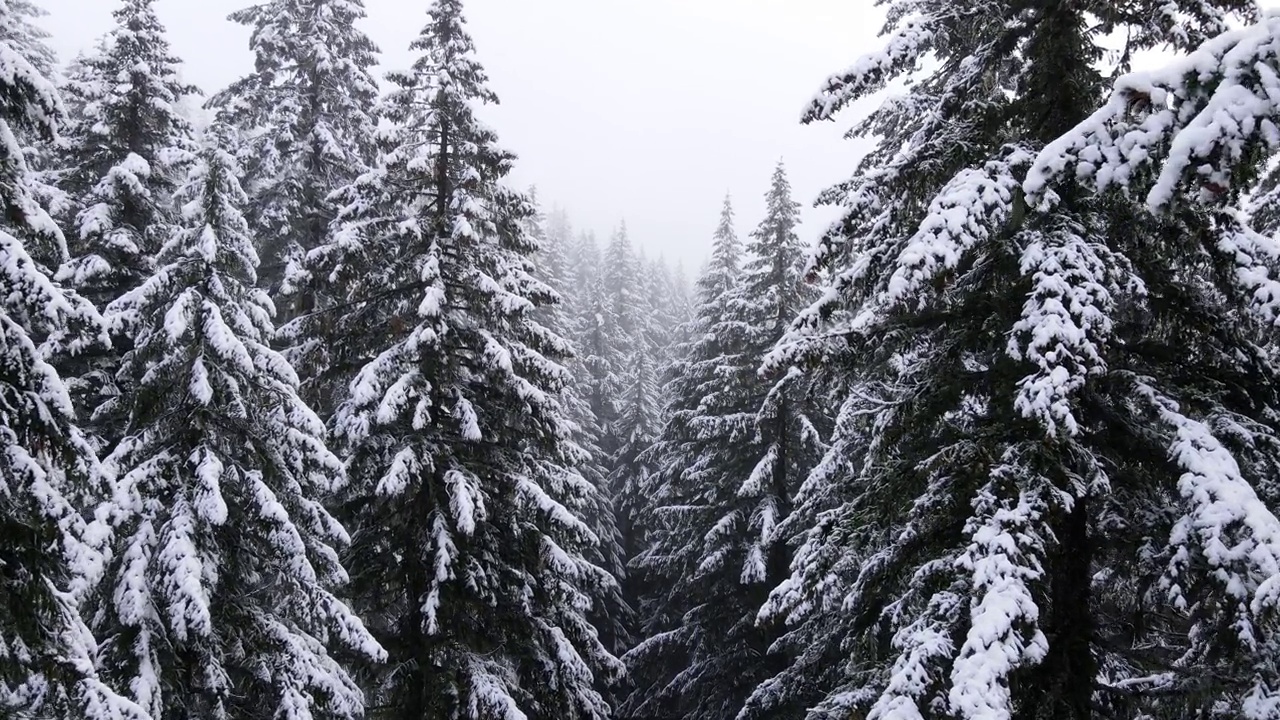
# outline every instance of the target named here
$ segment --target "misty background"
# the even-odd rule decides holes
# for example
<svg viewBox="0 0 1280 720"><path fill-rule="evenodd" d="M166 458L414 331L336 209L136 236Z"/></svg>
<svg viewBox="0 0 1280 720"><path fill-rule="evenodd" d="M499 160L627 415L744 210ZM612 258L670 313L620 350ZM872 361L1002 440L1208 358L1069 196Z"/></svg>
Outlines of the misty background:
<svg viewBox="0 0 1280 720"><path fill-rule="evenodd" d="M473 0L467 5L469 26L502 105L485 108L480 118L498 130L503 145L521 156L511 181L521 186L536 184L545 211L556 205L565 208L579 228L593 230L604 240L624 218L634 241L650 254L681 262L691 276L707 257L722 198L727 191L734 197L739 232L748 233L764 215L763 197L774 163L785 159L798 199L804 206L802 237L811 241L837 215L828 208L811 207L820 190L845 178L864 144L841 140L855 112L840 123L800 126L800 111L828 75L848 65L873 44L883 18L870 4L833 0ZM160 0L157 7L188 80L211 94L251 70L247 28L226 20L228 13L253 4L253 0ZM409 66L408 45L426 21L426 0L369 0L365 29L383 51L380 72ZM64 63L108 30L116 3L103 0L44 0L54 45Z"/></svg>

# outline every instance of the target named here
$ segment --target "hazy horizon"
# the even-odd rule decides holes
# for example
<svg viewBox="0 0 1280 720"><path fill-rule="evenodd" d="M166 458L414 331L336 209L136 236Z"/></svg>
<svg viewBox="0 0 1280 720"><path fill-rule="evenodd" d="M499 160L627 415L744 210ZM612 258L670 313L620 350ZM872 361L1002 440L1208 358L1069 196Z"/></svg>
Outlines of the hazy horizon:
<svg viewBox="0 0 1280 720"><path fill-rule="evenodd" d="M878 13L841 0L670 0L597 2L590 0L468 0L469 27L502 105L482 109L481 117L521 159L511 181L518 186L537 185L545 208L564 206L579 229L592 229L603 241L625 219L633 240L651 255L663 255L693 274L706 257L725 192L733 195L739 232L745 235L760 221L770 174L779 158L786 162L797 198L804 206L803 238L809 242L833 217L831 210L811 207L818 191L848 177L858 156L859 144L841 139L853 119L807 127L799 125L800 112L828 75L845 67L872 46L881 21ZM247 29L225 19L229 12L254 4L249 0L159 0L156 6L189 81L212 93L252 69ZM427 1L365 0L370 16L362 25L383 52L380 71L405 67L413 60L407 46L426 21ZM110 29L115 0L44 0L51 16L43 21L63 62Z"/></svg>

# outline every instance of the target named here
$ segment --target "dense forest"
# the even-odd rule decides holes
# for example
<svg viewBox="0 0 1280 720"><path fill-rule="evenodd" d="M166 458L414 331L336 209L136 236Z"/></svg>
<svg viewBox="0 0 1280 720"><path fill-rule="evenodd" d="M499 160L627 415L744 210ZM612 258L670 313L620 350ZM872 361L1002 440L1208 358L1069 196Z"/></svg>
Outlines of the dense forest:
<svg viewBox="0 0 1280 720"><path fill-rule="evenodd" d="M250 30L253 72L220 90L186 85L152 0L115 0L114 28L64 66L50 49L40 0L0 0L0 719L90 720L1280 720L1280 65L1280 20L1245 0L883 0L882 44L821 84L802 122L848 117L873 149L820 199L842 217L812 242L799 237L800 208L783 164L760 170L765 211L740 238L731 198L707 211L713 252L695 276L645 253L622 222L603 241L509 181L517 160L481 117L496 99L457 0L429 0L411 68L375 78L380 51L360 28L365 0L267 0L230 16Z"/></svg>

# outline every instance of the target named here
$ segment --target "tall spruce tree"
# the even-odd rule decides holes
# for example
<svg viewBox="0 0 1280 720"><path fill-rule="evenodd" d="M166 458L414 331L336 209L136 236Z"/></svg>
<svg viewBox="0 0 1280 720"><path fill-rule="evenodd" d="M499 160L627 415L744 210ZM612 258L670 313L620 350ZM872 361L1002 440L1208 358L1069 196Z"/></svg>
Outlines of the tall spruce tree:
<svg viewBox="0 0 1280 720"><path fill-rule="evenodd" d="M742 717L845 716L908 718L1274 717L1276 683L1269 595L1277 549L1277 521L1265 506L1276 462L1275 367L1257 343L1247 286L1258 281L1250 237L1223 211L1183 201L1154 216L1130 194L1080 185L1091 176L1147 183L1130 161L1175 148L1167 178L1198 164L1210 186L1230 185L1212 171L1226 161L1191 132L1168 144L1169 129L1211 116L1214 85L1238 83L1201 61L1177 94L1121 93L1107 107L1110 119L1141 129L1112 144L1076 140L1100 136L1096 119L1060 141L1100 105L1104 33L1129 39L1122 58L1155 45L1193 46L1253 12L1245 2L1027 3L916 1L892 3L885 47L829 81L805 117L822 121L936 53L937 67L883 105L856 131L883 137L852 180L825 195L846 212L816 249L812 276L830 275L821 299L801 314L768 363L777 372L798 364L830 379L846 396L832 449L801 492L803 525L783 529L803 535L791 578L775 591L764 615L791 621L792 666L759 688ZM1046 178L1073 163L1075 174Z"/></svg>
<svg viewBox="0 0 1280 720"><path fill-rule="evenodd" d="M624 718L661 717L680 710L681 697L665 691L673 670L685 667L689 659L683 633L677 630L687 609L675 601L674 583L692 575L693 547L688 538L672 552L668 545L674 537L668 530L673 520L669 512L654 512L659 506L675 506L674 485L663 473L676 467L675 455L699 464L704 461L684 442L691 437L691 424L702 406L703 398L719 388L718 366L726 350L716 332L728 319L728 298L739 277L743 248L734 228L734 214L730 200L726 197L714 236L712 258L697 284L698 302L697 313L691 324L692 343L688 354L669 368L671 401L666 422L645 455L653 474L650 497L644 508L646 522L654 529L654 541L632 558L632 566L643 570L645 581L638 604L640 644L627 655L632 692L618 710ZM688 487L698 488L696 480Z"/></svg>
<svg viewBox="0 0 1280 720"><path fill-rule="evenodd" d="M565 363L570 376L561 391L561 401L573 426L572 439L580 451L575 467L593 490L584 497L585 504L575 509L591 527L598 540L598 545L588 558L619 580L625 577L625 557L622 547L622 538L608 493L607 459L599 447L600 425L583 393L589 375L575 346L575 353ZM540 249L535 258L535 277L544 282L560 296L560 302L540 306L535 317L550 330L565 338L575 337L578 317L570 303L574 290L571 265L566 246L572 235L567 214L562 210L554 210L545 231L542 224L543 216L539 212L531 224L531 235L540 239ZM631 610L623 598L621 585L613 583L599 587L603 594L593 599L593 607L588 617L599 633L602 642L611 653L620 654L626 650L630 641ZM612 699L616 678L601 677L597 683L606 697Z"/></svg>
<svg viewBox="0 0 1280 720"><path fill-rule="evenodd" d="M1039 154L1024 184L1030 203L1040 212L1055 212L1073 190L1141 198L1160 232L1154 245L1126 248L1147 282L1146 295L1155 309L1125 329L1145 342L1192 350L1177 361L1182 371L1170 377L1138 365L1125 374L1134 401L1158 427L1178 477L1162 489L1166 507L1152 501L1147 487L1141 498L1157 509L1132 519L1133 525L1112 519L1153 563L1107 574L1108 583L1154 589L1159 597L1114 593L1106 597L1145 621L1165 606L1178 611L1171 623L1165 616L1134 629L1145 645L1154 637L1178 653L1178 668L1131 684L1147 692L1113 701L1120 711L1186 716L1206 709L1253 719L1280 715L1280 669L1276 664L1280 533L1274 477L1280 461L1280 427L1275 418L1276 397L1268 391L1275 379L1274 328L1280 321L1280 248L1268 213L1252 219L1240 209L1247 193L1265 201L1267 192L1249 193L1280 145L1269 126L1280 107L1274 95L1280 19L1273 17L1206 39L1188 56L1157 71L1128 74L1118 80L1106 104ZM1144 669L1122 653L1102 667L1111 676ZM1136 527L1154 516L1162 522L1156 529ZM1187 346L1189 324L1197 333Z"/></svg>
<svg viewBox="0 0 1280 720"><path fill-rule="evenodd" d="M60 231L31 193L32 179L16 136L53 138L62 108L55 91L41 74L0 35L0 499L0 629L0 714L6 717L81 718L88 720L146 720L140 708L119 696L97 678L97 647L81 616L72 590L82 589L99 560L77 506L82 497L94 494L88 484L97 467L96 456L77 425L70 398L50 360L106 340L101 319L90 304L50 282L49 267L34 259L11 229L26 237L43 237L45 247L65 248ZM0 0L0 28L15 28L22 20L7 0Z"/></svg>
<svg viewBox="0 0 1280 720"><path fill-rule="evenodd" d="M614 457L620 444L615 428L621 406L621 397L625 380L625 355L627 344L611 301L598 247L593 234L587 233L580 236L576 254L575 272L580 288L578 304L577 343L585 372L582 379L584 396L588 402L600 428L599 447L607 463Z"/></svg>
<svg viewBox="0 0 1280 720"><path fill-rule="evenodd" d="M648 299L644 294L643 275L643 264L637 254L624 221L614 233L604 252L603 265L603 278L611 311L617 324L620 342L629 350L640 348L650 350Z"/></svg>
<svg viewBox="0 0 1280 720"><path fill-rule="evenodd" d="M660 257L646 265L644 276L645 292L652 317L651 322L654 363L660 379L668 367L677 359L685 343L681 329L691 318L688 293L684 278L677 278L664 258Z"/></svg>
<svg viewBox="0 0 1280 720"><path fill-rule="evenodd" d="M353 528L353 591L360 609L389 653L389 665L371 683L375 718L486 720L531 717L606 718L609 712L596 683L621 670L586 617L613 579L589 559L598 550L596 534L577 512L594 490L575 467L582 459L562 397L570 345L537 321L537 309L556 300L552 290L532 276L531 259L538 249L526 229L533 211L527 198L502 184L515 159L474 116L478 104L496 101L465 27L460 0L437 0L430 5L428 24L411 46L420 55L408 72L393 74L383 113L391 125L379 166L341 194L346 207L336 241L309 254L312 278L351 283L333 292L347 299L330 313L351 344L335 351L364 361L336 415L335 428L345 447L352 482L341 509Z"/></svg>
<svg viewBox="0 0 1280 720"><path fill-rule="evenodd" d="M373 163L375 122L371 113L378 96L378 85L370 71L377 61L378 48L357 26L366 16L363 0L269 0L232 14L230 20L251 27L250 46L255 55L255 70L212 98L209 106L217 108L219 118L237 127L245 139L238 153L246 175L245 186L250 198L246 213L260 246L263 265L259 280L276 294L288 277L290 264L300 263L304 253L327 242L330 226L340 209L329 195L354 181ZM313 308L316 299L301 295L291 299L300 313Z"/></svg>
<svg viewBox="0 0 1280 720"><path fill-rule="evenodd" d="M645 514L652 488L653 464L648 451L659 429L660 411L657 374L647 347L633 345L627 355L628 371L619 401L619 414L614 426L618 447L609 464L609 491L619 531L623 557L630 561L646 546L648 532ZM624 583L624 598L631 607L636 607L641 596L647 590L642 573L629 572Z"/></svg>
<svg viewBox="0 0 1280 720"><path fill-rule="evenodd" d="M756 373L761 360L786 331L791 319L813 295L802 282L803 251L795 231L799 214L783 169L779 165L766 198L767 214L746 248L746 261L734 281L725 277L730 248L722 248L702 287L721 293L704 297L700 314L702 340L695 344L687 361L675 366L673 414L650 453L661 488L655 490L653 544L635 562L661 580L651 585L649 638L627 656L639 683L625 706L628 717L680 717L704 720L725 720L735 717L752 690L781 666L769 651L777 635L776 623L760 627L755 618L769 591L788 576L790 554L785 537L777 532L803 479L823 455L822 438L829 428L821 405L798 372L771 379Z"/></svg>
<svg viewBox="0 0 1280 720"><path fill-rule="evenodd" d="M157 720L176 718L359 718L365 709L362 692L332 653L341 651L379 660L385 653L333 590L347 579L335 549L348 535L319 502L346 482L341 463L325 446L323 423L297 396L297 376L284 359L268 347L273 331L270 299L254 288L257 259L241 208L246 200L237 180L239 169L227 151L210 146L177 196L182 205L183 227L161 248L156 274L108 307L109 317L137 328L137 341L121 368L134 392L122 401L128 421L125 437L103 465L118 487L102 514L115 537L112 559L96 597L96 619L109 675Z"/></svg>
<svg viewBox="0 0 1280 720"><path fill-rule="evenodd" d="M102 52L82 58L75 81L77 112L66 132L67 150L56 173L60 190L68 196L66 224L72 230L69 245L71 260L59 270L56 278L102 308L141 285L155 271L155 255L176 227L172 199L194 147L191 127L178 104L197 89L179 82L178 60L172 53L151 0L123 0L113 14L116 26L99 46ZM61 368L73 386L73 393L95 435L109 444L118 439L119 419L92 415L104 400L131 392L114 385L120 359L131 347L135 327L112 326L112 350L82 359Z"/></svg>

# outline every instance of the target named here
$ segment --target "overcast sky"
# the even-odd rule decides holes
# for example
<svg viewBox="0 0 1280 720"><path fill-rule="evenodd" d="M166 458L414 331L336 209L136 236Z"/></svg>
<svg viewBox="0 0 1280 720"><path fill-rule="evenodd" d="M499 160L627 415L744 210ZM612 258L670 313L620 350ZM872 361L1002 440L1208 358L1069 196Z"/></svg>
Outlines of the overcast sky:
<svg viewBox="0 0 1280 720"><path fill-rule="evenodd" d="M840 137L851 121L807 127L798 124L799 113L827 75L845 67L871 46L881 18L864 3L841 0L468 0L469 25L502 105L483 110L481 118L499 131L503 145L521 155L514 183L538 185L541 199L567 207L576 224L605 236L624 217L634 240L651 252L682 260L691 272L705 259L724 193L733 193L740 232L747 233L759 220L773 163L785 158L808 224L801 231L809 240L831 219L831 211L812 211L810 203L821 189L850 176L858 148ZM185 60L185 78L210 92L251 69L247 30L226 21L226 15L253 0L159 0L157 6L178 55ZM427 0L365 0L370 16L363 26L383 51L383 69L406 67L413 59L406 48L424 22ZM52 14L45 22L64 61L109 29L116 0L42 0Z"/></svg>

